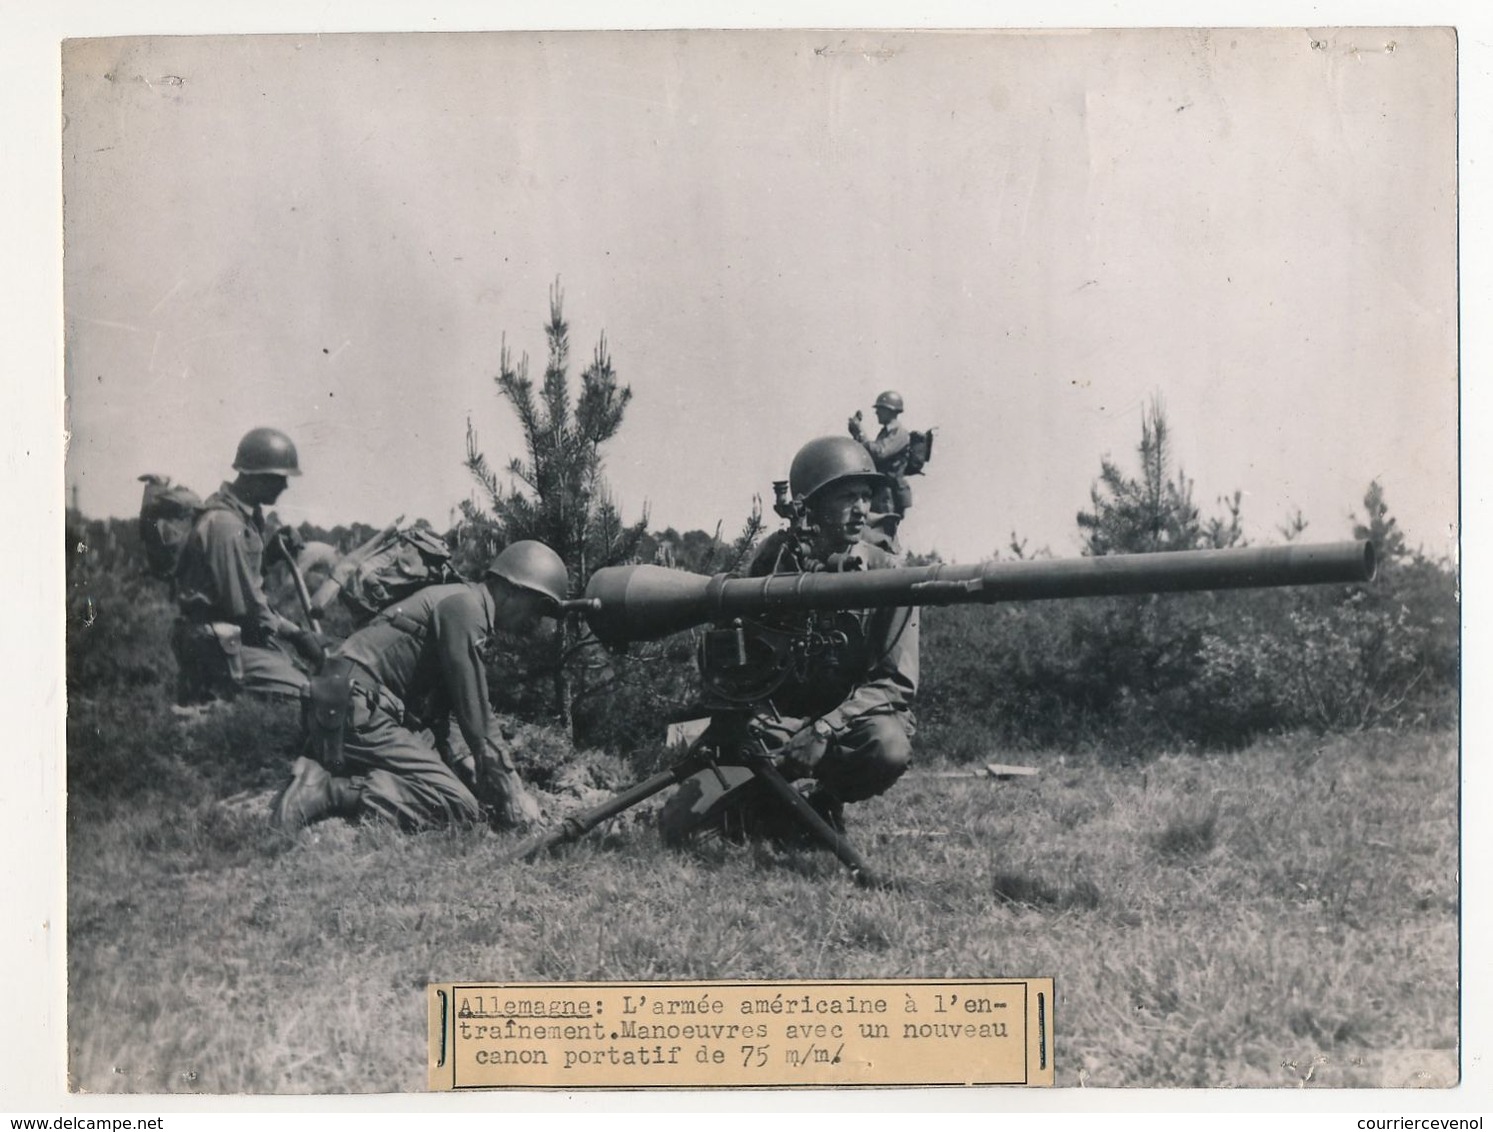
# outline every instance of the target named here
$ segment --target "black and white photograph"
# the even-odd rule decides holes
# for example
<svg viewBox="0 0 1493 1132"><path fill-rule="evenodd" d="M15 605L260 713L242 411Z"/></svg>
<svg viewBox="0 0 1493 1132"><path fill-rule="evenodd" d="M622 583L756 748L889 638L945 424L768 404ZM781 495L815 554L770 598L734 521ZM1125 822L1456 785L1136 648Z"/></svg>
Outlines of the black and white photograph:
<svg viewBox="0 0 1493 1132"><path fill-rule="evenodd" d="M82 34L59 42L60 354L66 460L50 480L62 548L57 799L60 1069L68 1098L418 1095L426 1088L429 985L1053 978L1053 1090L1373 1091L1450 1113L1464 1092L1463 673L1459 36L1455 26L709 28Z"/></svg>

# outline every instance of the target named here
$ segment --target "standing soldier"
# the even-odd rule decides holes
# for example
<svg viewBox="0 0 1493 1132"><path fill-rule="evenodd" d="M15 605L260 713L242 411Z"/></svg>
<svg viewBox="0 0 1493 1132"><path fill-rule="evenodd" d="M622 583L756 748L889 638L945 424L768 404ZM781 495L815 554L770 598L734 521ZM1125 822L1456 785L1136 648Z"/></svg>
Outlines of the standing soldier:
<svg viewBox="0 0 1493 1132"><path fill-rule="evenodd" d="M176 566L175 584L179 613L171 641L179 666L178 701L184 705L234 697L243 692L278 698L299 698L309 678L286 648L287 642L306 655L308 663L318 662L322 648L315 635L271 609L264 592L265 505L273 505L287 487L288 477L301 475L295 445L285 433L269 428L254 428L241 439L233 466L239 476L210 496L182 547Z"/></svg>
<svg viewBox="0 0 1493 1132"><path fill-rule="evenodd" d="M916 607L850 613L859 621L866 649L846 663L808 665L796 671L772 694L772 707L754 722L753 731L769 750L781 751L780 771L789 779L812 779L806 799L833 827L843 830L843 805L876 797L891 787L908 766L915 723L912 712L919 676L919 625ZM873 493L888 485L863 446L846 437L824 437L805 444L791 463L789 486L808 518L807 544L802 531L782 530L765 540L748 570L752 577L778 573L896 568L896 557L869 540ZM770 834L782 826L776 798L762 797L758 782L740 767L721 767L686 780L660 814L665 837L675 842L695 829L758 823Z"/></svg>
<svg viewBox="0 0 1493 1132"><path fill-rule="evenodd" d="M875 465L875 470L888 477L889 482L881 487L872 502L875 512L894 514L900 519L912 505L912 493L906 478L906 471L910 454L911 435L902 429L898 419L904 408L903 396L892 389L879 394L874 404L874 411L881 428L875 439L867 439L862 428L862 414L858 411L848 422L850 436L865 447Z"/></svg>
<svg viewBox="0 0 1493 1132"><path fill-rule="evenodd" d="M508 746L490 709L482 650L493 630L532 633L542 617L557 617L569 585L561 558L541 542L520 541L504 549L491 564L482 582L430 585L379 614L335 651L310 686L308 720L315 759L302 757L293 765L293 779L272 805L272 823L290 831L330 816L380 816L410 831L479 820L485 802L494 825L511 829L539 819L541 810L522 785ZM453 713L470 755L456 763L448 740Z"/></svg>

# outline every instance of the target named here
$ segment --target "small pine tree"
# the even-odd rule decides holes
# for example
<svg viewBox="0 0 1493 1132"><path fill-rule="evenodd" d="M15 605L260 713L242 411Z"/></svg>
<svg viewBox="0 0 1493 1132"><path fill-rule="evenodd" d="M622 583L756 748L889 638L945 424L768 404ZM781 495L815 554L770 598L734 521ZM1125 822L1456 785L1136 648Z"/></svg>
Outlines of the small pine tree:
<svg viewBox="0 0 1493 1132"><path fill-rule="evenodd" d="M647 529L647 510L636 523L626 523L604 480L601 448L618 433L632 395L630 387L620 386L602 333L590 364L582 373L580 391L572 405L569 377L568 326L563 317L563 293L557 280L550 292L550 316L546 328L548 356L543 383L536 395L525 353L515 367L505 341L495 382L517 415L523 431L526 456L513 458L505 468L514 485L505 487L482 453L473 425L468 420L466 465L484 495L483 505L468 500L462 507L465 542L482 544L489 553L522 539L536 539L553 548L566 564L573 588L582 591L594 570L630 560ZM562 620L552 643L551 662L556 711L564 726L573 728L573 669L590 643L573 615Z"/></svg>
<svg viewBox="0 0 1493 1132"><path fill-rule="evenodd" d="M1410 552L1396 519L1390 515L1383 488L1377 477L1370 484L1363 499L1364 522L1352 515L1354 538L1359 539L1369 539L1373 541L1379 562L1383 564L1395 563L1408 559Z"/></svg>
<svg viewBox="0 0 1493 1132"><path fill-rule="evenodd" d="M1285 523L1278 525L1276 529L1286 542L1293 542L1300 538L1309 526L1309 522L1298 507L1287 518Z"/></svg>
<svg viewBox="0 0 1493 1132"><path fill-rule="evenodd" d="M1101 475L1091 489L1092 511L1080 511L1076 518L1084 541L1083 554L1094 556L1110 554L1221 548L1244 544L1240 515L1241 493L1219 499L1227 515L1204 520L1192 498L1193 484L1179 468L1173 475L1170 431L1162 400L1157 395L1143 413L1141 441L1138 448L1141 470L1140 478L1128 476L1106 456L1101 461Z"/></svg>

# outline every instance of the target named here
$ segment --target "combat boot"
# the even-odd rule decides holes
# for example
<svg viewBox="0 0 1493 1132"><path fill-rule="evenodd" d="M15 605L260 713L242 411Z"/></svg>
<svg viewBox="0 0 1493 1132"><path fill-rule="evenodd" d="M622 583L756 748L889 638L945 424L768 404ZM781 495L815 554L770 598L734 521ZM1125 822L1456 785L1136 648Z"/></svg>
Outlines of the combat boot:
<svg viewBox="0 0 1493 1132"><path fill-rule="evenodd" d="M302 756L292 765L292 779L280 792L271 805L270 821L274 827L289 832L294 832L318 821L334 816L352 816L357 812L361 792L352 780L334 777L314 760Z"/></svg>
<svg viewBox="0 0 1493 1132"><path fill-rule="evenodd" d="M773 798L775 805L771 815L772 821L761 826L761 834L771 839L780 849L819 849L828 847L818 834L791 810ZM806 789L801 786L807 804L835 833L845 835L844 804L839 799L820 788Z"/></svg>
<svg viewBox="0 0 1493 1132"><path fill-rule="evenodd" d="M811 791L806 797L811 808L836 832L843 835L846 831L844 815L845 803L824 789L820 788Z"/></svg>

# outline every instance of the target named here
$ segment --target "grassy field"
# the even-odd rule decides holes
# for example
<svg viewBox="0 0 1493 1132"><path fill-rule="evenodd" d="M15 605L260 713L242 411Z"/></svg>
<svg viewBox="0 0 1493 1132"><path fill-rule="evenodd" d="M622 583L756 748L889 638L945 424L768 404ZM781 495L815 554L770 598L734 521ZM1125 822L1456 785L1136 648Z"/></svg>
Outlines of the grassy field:
<svg viewBox="0 0 1493 1132"><path fill-rule="evenodd" d="M898 891L860 891L828 853L716 844L685 852L664 850L643 812L533 865L503 863L515 840L482 830L408 836L374 825L323 824L291 838L268 829L264 806L289 757L267 755L291 729L272 709L248 703L195 723L176 720L153 687L134 704L82 700L69 704L69 1060L73 1088L95 1092L231 1093L404 1091L424 1088L424 988L429 981L1055 976L1056 1079L1063 1086L1362 1086L1454 1084L1458 1035L1457 743L1455 733L1380 732L1266 743L1228 756L1164 755L1120 766L1098 757L1019 756L1042 773L1006 783L911 774L884 798L850 809L851 834L873 862L906 882Z"/></svg>

